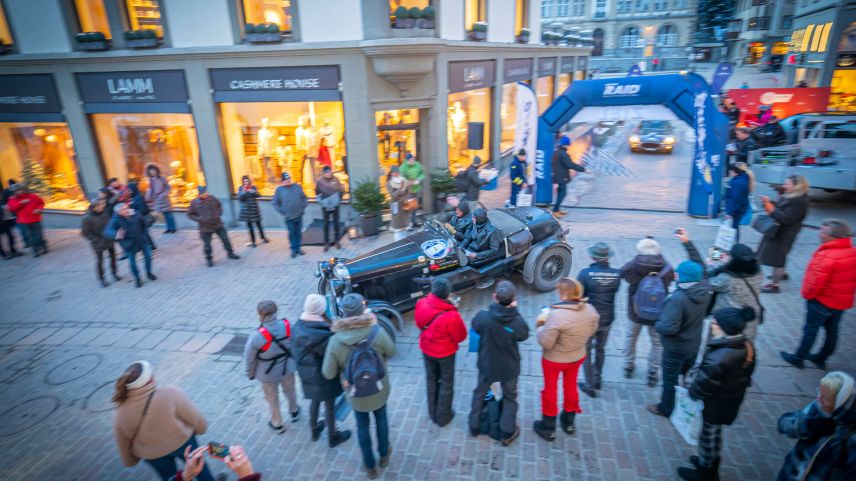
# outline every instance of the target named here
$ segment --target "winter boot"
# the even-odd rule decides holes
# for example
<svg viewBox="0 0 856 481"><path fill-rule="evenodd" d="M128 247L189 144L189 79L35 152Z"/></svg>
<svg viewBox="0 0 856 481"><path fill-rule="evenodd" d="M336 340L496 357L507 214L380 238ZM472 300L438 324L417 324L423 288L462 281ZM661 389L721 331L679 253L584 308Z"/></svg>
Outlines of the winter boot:
<svg viewBox="0 0 856 481"><path fill-rule="evenodd" d="M332 448L337 446L345 442L350 439L351 435L351 430L342 430L334 432L329 438L329 446Z"/></svg>
<svg viewBox="0 0 856 481"><path fill-rule="evenodd" d="M693 468L683 467L678 468L678 474L680 478L686 481L719 481L718 469L719 461L716 461L713 466L709 468L701 466L701 464L698 456L691 456L690 460L693 465Z"/></svg>
<svg viewBox="0 0 856 481"><path fill-rule="evenodd" d="M556 437L556 416L542 416L542 419L534 422L533 427L534 430L537 435L546 441L555 441Z"/></svg>
<svg viewBox="0 0 856 481"><path fill-rule="evenodd" d="M318 421L312 428L312 440L313 442L319 440L322 432L324 430L325 424L324 422Z"/></svg>
<svg viewBox="0 0 856 481"><path fill-rule="evenodd" d="M572 436L575 432L575 427L574 425L576 412L563 412L560 419L561 425L562 430L568 434Z"/></svg>

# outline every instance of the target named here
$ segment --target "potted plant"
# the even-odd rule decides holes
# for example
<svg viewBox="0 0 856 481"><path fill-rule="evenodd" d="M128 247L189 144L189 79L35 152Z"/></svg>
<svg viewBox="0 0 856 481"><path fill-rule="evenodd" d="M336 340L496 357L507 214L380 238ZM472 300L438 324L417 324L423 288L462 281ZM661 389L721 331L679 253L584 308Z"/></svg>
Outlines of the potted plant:
<svg viewBox="0 0 856 481"><path fill-rule="evenodd" d="M486 22L475 22L472 26L469 35L470 39L480 41L486 40L487 28L488 26Z"/></svg>
<svg viewBox="0 0 856 481"><path fill-rule="evenodd" d="M263 23L257 24L247 23L245 26L245 41L249 43L276 43L282 41L282 33L278 24L274 23Z"/></svg>
<svg viewBox="0 0 856 481"><path fill-rule="evenodd" d="M79 50L93 51L106 50L110 48L110 43L102 32L82 32L75 35Z"/></svg>
<svg viewBox="0 0 856 481"><path fill-rule="evenodd" d="M439 169L432 172L430 178L430 184L431 190L434 200L434 212L441 212L445 204L448 197L456 192L455 180L448 169Z"/></svg>
<svg viewBox="0 0 856 481"><path fill-rule="evenodd" d="M400 6L394 11L395 19L395 28L403 29L406 28L412 28L414 22L409 18L410 10L406 7Z"/></svg>
<svg viewBox="0 0 856 481"><path fill-rule="evenodd" d="M421 28L422 22L422 10L417 7L411 7L408 12L408 17L411 23L411 28Z"/></svg>
<svg viewBox="0 0 856 481"><path fill-rule="evenodd" d="M528 43L530 38L531 32L528 28L521 28L516 38L518 44L519 43L524 44Z"/></svg>
<svg viewBox="0 0 856 481"><path fill-rule="evenodd" d="M154 29L140 29L138 30L133 30L124 32L124 37L126 41L126 46L129 48L148 48L157 47L160 42Z"/></svg>
<svg viewBox="0 0 856 481"><path fill-rule="evenodd" d="M435 27L435 9L431 6L427 6L422 10L421 15L421 27L419 28L434 29Z"/></svg>
<svg viewBox="0 0 856 481"><path fill-rule="evenodd" d="M351 191L351 199L352 205L359 215L359 227L363 236L372 236L377 234L381 225L381 212L387 205L386 198L380 189L378 182L371 180L363 180Z"/></svg>

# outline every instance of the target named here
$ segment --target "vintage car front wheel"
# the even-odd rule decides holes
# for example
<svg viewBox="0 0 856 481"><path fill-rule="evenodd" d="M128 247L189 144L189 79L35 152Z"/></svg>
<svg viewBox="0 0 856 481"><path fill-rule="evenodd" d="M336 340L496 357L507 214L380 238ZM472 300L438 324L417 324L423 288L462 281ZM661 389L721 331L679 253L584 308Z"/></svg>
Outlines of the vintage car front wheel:
<svg viewBox="0 0 856 481"><path fill-rule="evenodd" d="M532 286L538 291L545 292L555 289L559 280L566 277L570 272L572 261L572 256L568 249L557 246L553 246L540 253L538 258L534 266Z"/></svg>

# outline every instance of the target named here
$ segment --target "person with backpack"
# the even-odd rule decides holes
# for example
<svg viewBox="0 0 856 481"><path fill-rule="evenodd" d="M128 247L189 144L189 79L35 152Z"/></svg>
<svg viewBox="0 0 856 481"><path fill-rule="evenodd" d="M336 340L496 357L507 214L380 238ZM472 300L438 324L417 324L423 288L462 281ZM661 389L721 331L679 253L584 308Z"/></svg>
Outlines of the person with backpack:
<svg viewBox="0 0 856 481"><path fill-rule="evenodd" d="M619 269L610 267L609 260L613 253L609 246L602 242L598 242L587 250L594 262L579 273L577 279L582 285L584 291L587 295L591 304L599 315L599 322L596 332L591 336L586 345L586 354L583 364L585 376L585 382L579 385L580 389L592 398L596 398L602 384L602 371L605 359L605 349L610 329L615 317L615 297L620 287L621 273Z"/></svg>
<svg viewBox="0 0 856 481"><path fill-rule="evenodd" d="M261 383L263 392L271 413L271 420L267 423L271 429L280 434L285 432L286 428L282 420L278 394L280 386L288 401L292 423L298 422L300 413L295 386L295 378L296 364L293 352L292 328L289 319L276 317L278 306L272 301L266 300L258 303L257 310L260 321L259 327L248 337L243 354L247 377L251 380L256 380Z"/></svg>
<svg viewBox="0 0 856 481"><path fill-rule="evenodd" d="M305 398L310 399L309 420L313 441L319 440L325 424L318 421L321 403L324 404L329 445L331 448L343 443L351 437L351 430L336 431L335 400L343 392L341 384L338 380L329 380L323 377L321 372L323 360L329 340L332 335L330 328L330 322L327 316L327 302L325 297L318 294L310 294L305 298L303 311L294 327L293 334L294 355L297 363L297 372L300 378Z"/></svg>
<svg viewBox="0 0 856 481"><path fill-rule="evenodd" d="M481 433L481 420L486 398L493 383L500 383L502 392L501 411L499 422L499 435L501 443L505 446L511 445L520 435L520 429L516 421L518 407L517 396L518 379L521 369L521 359L518 345L529 337L529 328L517 309L516 290L510 281L504 280L497 283L493 297L494 302L489 308L478 312L472 322L472 330L478 337L478 382L473 394L471 411L469 417L470 434L475 437Z"/></svg>
<svg viewBox="0 0 856 481"><path fill-rule="evenodd" d="M661 403L649 405L648 410L653 414L669 417L674 409L675 399L675 386L678 382L679 375L685 376L695 362L702 340L702 332L712 294L710 285L704 278L704 268L698 263L687 260L680 263L675 271L677 289L666 298L660 316L655 325L656 332L661 335L661 342L663 347L662 362L662 370L663 381Z"/></svg>
<svg viewBox="0 0 856 481"><path fill-rule="evenodd" d="M658 319L670 285L674 278L673 269L660 253L661 249L659 243L650 237L639 241L636 246L638 254L621 268L621 276L628 284L628 316L631 321L625 344L625 359L624 376L629 379L633 377L635 366L636 343L643 327L647 328L651 343L648 357L647 386L652 387L657 385L661 359L661 348L659 335L654 331L654 323Z"/></svg>
<svg viewBox="0 0 856 481"><path fill-rule="evenodd" d="M452 289L451 282L447 278L437 277L431 281L431 293L417 302L414 313L415 324L421 331L419 338L419 345L425 361L429 417L433 422L442 427L448 424L454 416L452 405L454 385L455 355L461 342L467 338L467 329L456 307L449 299Z"/></svg>
<svg viewBox="0 0 856 481"><path fill-rule="evenodd" d="M340 376L347 397L355 413L358 435L364 466L370 480L378 477L377 465L384 469L389 463L392 450L389 444L389 433L386 404L391 390L387 368L387 360L395 354L395 344L385 330L378 323L374 314L366 311L366 301L360 294L351 293L344 296L341 301L342 317L334 321L331 331L335 334L329 340L322 366L322 373L325 378L332 380ZM370 429L370 417L372 413L375 418L379 459L377 463L373 453Z"/></svg>

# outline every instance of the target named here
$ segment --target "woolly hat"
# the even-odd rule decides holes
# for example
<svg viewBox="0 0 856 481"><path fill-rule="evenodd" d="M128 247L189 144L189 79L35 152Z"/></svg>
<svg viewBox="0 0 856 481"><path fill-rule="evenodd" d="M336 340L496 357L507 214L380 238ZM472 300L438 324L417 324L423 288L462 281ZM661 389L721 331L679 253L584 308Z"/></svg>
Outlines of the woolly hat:
<svg viewBox="0 0 856 481"><path fill-rule="evenodd" d="M568 137L565 135L563 135L560 139L559 144L562 146L569 146L571 143L569 137Z"/></svg>
<svg viewBox="0 0 856 481"><path fill-rule="evenodd" d="M522 148L517 152L517 156L518 155L526 156L526 150Z"/></svg>
<svg viewBox="0 0 856 481"><path fill-rule="evenodd" d="M326 300L324 296L317 294L310 294L306 296L303 307L303 314L308 314L318 316L324 315L326 311Z"/></svg>
<svg viewBox="0 0 856 481"><path fill-rule="evenodd" d="M727 335L736 335L742 333L747 322L752 321L755 317L755 313L753 307L745 306L742 308L729 307L716 310L713 314L716 322Z"/></svg>
<svg viewBox="0 0 856 481"><path fill-rule="evenodd" d="M679 264L675 271L678 276L678 282L682 283L697 282L701 281L703 277L703 269L701 265L693 261L685 260Z"/></svg>
<svg viewBox="0 0 856 481"><path fill-rule="evenodd" d="M834 371L827 374L824 378L835 376L842 378L842 384L836 396L834 409L832 413L836 413L841 407L845 405L850 398L854 395L854 378L848 374L842 371Z"/></svg>
<svg viewBox="0 0 856 481"><path fill-rule="evenodd" d="M642 255L658 255L662 252L659 243L655 240L650 238L646 238L639 241L636 246L637 252Z"/></svg>
<svg viewBox="0 0 856 481"><path fill-rule="evenodd" d="M365 311L365 299L359 294L351 293L344 296L341 302L341 306L343 317L353 317L362 315Z"/></svg>

